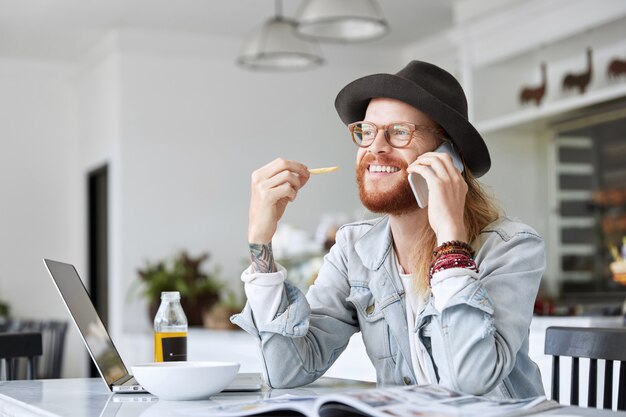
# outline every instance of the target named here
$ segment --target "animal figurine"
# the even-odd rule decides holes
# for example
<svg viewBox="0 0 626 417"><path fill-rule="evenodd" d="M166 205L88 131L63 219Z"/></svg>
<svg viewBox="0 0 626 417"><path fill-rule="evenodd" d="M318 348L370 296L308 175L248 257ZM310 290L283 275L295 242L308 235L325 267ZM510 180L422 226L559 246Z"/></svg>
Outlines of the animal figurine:
<svg viewBox="0 0 626 417"><path fill-rule="evenodd" d="M534 101L537 106L539 106L546 92L547 80L547 67L545 62L542 62L540 66L541 74L541 85L534 87L526 87L521 90L519 98L521 104L523 105L529 102Z"/></svg>
<svg viewBox="0 0 626 417"><path fill-rule="evenodd" d="M587 48L587 70L582 73L570 73L565 76L563 80L562 86L564 91L575 88L578 88L581 94L584 94L591 80L592 74L592 52L591 48Z"/></svg>
<svg viewBox="0 0 626 417"><path fill-rule="evenodd" d="M615 57L610 63L607 68L607 77L610 79L614 79L626 74L626 60L621 60Z"/></svg>

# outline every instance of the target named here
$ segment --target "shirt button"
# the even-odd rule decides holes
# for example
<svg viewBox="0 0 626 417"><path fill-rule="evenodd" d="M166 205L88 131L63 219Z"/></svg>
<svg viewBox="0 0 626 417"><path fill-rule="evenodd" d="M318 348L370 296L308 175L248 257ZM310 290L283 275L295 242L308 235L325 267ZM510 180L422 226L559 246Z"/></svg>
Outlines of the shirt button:
<svg viewBox="0 0 626 417"><path fill-rule="evenodd" d="M407 385L411 385L411 381L409 377L405 376L404 375L403 380L404 384Z"/></svg>
<svg viewBox="0 0 626 417"><path fill-rule="evenodd" d="M371 315L373 312L375 308L375 305L373 304L371 305L369 305L366 309L366 313L369 315Z"/></svg>

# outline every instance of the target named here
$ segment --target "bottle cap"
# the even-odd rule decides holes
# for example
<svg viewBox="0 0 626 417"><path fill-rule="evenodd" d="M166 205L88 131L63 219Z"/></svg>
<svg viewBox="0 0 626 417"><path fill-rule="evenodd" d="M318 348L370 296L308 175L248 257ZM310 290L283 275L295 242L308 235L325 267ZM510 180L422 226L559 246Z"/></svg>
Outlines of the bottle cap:
<svg viewBox="0 0 626 417"><path fill-rule="evenodd" d="M161 300L179 300L180 298L180 292L178 291L172 291L168 292L162 292L161 295Z"/></svg>

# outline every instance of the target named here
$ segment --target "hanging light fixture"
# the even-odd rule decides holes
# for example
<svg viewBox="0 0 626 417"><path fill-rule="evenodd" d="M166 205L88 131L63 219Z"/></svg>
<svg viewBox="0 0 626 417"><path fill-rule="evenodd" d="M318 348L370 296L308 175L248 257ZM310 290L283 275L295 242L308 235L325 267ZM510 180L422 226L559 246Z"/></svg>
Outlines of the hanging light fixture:
<svg viewBox="0 0 626 417"><path fill-rule="evenodd" d="M298 33L305 38L331 42L355 42L371 40L384 36L388 31L388 25L376 0L304 0L296 14L297 28Z"/></svg>
<svg viewBox="0 0 626 417"><path fill-rule="evenodd" d="M276 15L270 19L255 33L246 41L237 61L242 67L253 70L282 71L302 70L321 65L323 61L317 43L297 36L295 31L296 21L283 17L281 0L276 0Z"/></svg>

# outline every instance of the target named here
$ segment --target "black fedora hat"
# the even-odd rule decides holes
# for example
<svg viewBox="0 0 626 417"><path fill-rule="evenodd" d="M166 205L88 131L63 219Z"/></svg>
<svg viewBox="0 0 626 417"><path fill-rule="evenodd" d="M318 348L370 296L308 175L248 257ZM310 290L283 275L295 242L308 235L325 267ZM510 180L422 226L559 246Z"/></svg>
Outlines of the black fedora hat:
<svg viewBox="0 0 626 417"><path fill-rule="evenodd" d="M429 63L415 60L394 75L384 73L371 75L360 78L345 86L338 94L335 101L335 107L341 119L346 125L363 119L368 105L372 98L393 98L404 102L422 111L446 131L459 150L468 168L474 176L479 177L486 173L491 165L490 155L484 140L468 119L466 97L460 84L451 74L437 66Z"/></svg>

